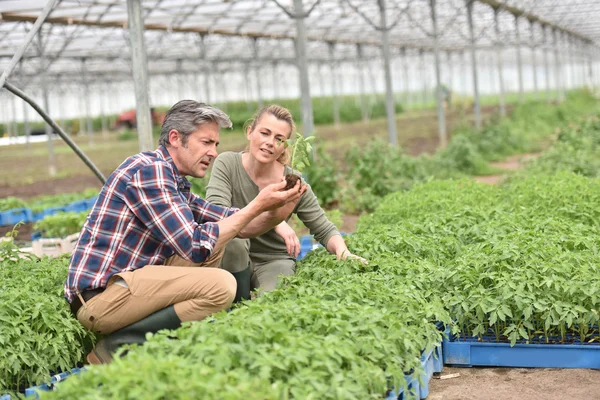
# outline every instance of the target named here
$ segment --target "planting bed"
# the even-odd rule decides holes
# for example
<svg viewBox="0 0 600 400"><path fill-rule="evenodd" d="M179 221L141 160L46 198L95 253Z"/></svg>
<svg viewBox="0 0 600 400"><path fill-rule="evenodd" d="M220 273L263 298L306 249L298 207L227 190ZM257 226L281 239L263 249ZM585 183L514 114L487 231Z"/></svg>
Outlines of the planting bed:
<svg viewBox="0 0 600 400"><path fill-rule="evenodd" d="M589 368L600 369L600 344L594 342L590 344L542 344L538 343L532 344L518 343L512 346L508 343L494 343L492 338L484 338L484 342L476 339L466 340L454 339L448 330L447 333L453 340L445 338L443 342L444 354L444 364L455 366L462 366L466 367L479 366L506 367L549 368Z"/></svg>

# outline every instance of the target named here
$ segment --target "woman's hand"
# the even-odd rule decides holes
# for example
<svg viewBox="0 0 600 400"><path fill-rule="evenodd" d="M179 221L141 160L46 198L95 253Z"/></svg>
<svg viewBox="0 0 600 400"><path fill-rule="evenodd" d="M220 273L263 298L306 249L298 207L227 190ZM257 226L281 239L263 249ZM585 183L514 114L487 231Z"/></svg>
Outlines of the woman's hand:
<svg viewBox="0 0 600 400"><path fill-rule="evenodd" d="M274 228L275 232L284 239L286 246L287 251L290 256L297 259L301 249L299 240L296 234L292 228L284 221L283 221Z"/></svg>
<svg viewBox="0 0 600 400"><path fill-rule="evenodd" d="M336 255L337 259L346 260L351 260L353 259L358 260L362 263L366 265L368 264L368 260L352 253L351 253L347 248L342 250L339 254L337 252Z"/></svg>

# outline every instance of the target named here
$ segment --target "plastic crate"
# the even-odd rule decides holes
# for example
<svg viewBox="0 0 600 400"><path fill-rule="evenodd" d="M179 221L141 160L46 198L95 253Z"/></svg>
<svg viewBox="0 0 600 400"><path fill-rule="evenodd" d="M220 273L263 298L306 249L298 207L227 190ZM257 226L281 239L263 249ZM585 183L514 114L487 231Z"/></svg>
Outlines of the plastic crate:
<svg viewBox="0 0 600 400"><path fill-rule="evenodd" d="M522 344L518 343L511 347L509 343L500 343L452 340L445 338L443 342L444 365L468 367L477 366L530 368L589 368L600 369L600 344L568 344L564 345L556 344ZM450 337L448 330L445 336Z"/></svg>
<svg viewBox="0 0 600 400"><path fill-rule="evenodd" d="M311 251L319 247L321 245L317 243L316 243L311 235L305 235L300 237L300 245L301 247L300 252L297 258L297 260L301 260L303 258Z"/></svg>
<svg viewBox="0 0 600 400"><path fill-rule="evenodd" d="M66 379L70 376L78 374L86 370L85 368L74 368L74 369L52 376L49 381L40 385L25 389L25 396L29 398L35 399L39 399L39 392L45 392L53 390L55 385L60 382ZM5 400L3 399L0 398L0 400Z"/></svg>
<svg viewBox="0 0 600 400"><path fill-rule="evenodd" d="M15 208L17 209L12 209L4 212L0 212L0 226L9 226L14 225L22 221L26 223L32 221L32 211L28 208Z"/></svg>
<svg viewBox="0 0 600 400"><path fill-rule="evenodd" d="M98 196L96 196L91 198L75 201L66 206L65 209L66 211L75 212L83 212L88 210L91 209L95 202Z"/></svg>
<svg viewBox="0 0 600 400"><path fill-rule="evenodd" d="M79 236L79 233L75 233L64 238L50 238L34 240L32 243L32 253L39 257L46 256L53 257L57 257L66 253L72 253Z"/></svg>
<svg viewBox="0 0 600 400"><path fill-rule="evenodd" d="M41 212L37 213L32 213L32 222L36 222L42 220L44 217L56 214L60 212L66 212L67 210L67 206L59 206L57 207L51 207L46 209Z"/></svg>
<svg viewBox="0 0 600 400"><path fill-rule="evenodd" d="M428 352L423 354L421 358L421 362L424 372L424 376L422 376L422 382L419 381L419 376L415 374L407 375L405 377L408 389L411 392L412 396L407 396L404 392L404 388L402 388L397 392L393 390L388 393L385 400L404 400L408 398L426 399L429 394L429 385L434 373L438 373L442 372L443 366L443 351L442 342Z"/></svg>
<svg viewBox="0 0 600 400"><path fill-rule="evenodd" d="M306 256L309 252L323 246L319 243L315 241L312 235L305 235L300 237L300 241L301 249L299 254L296 260L300 260ZM344 237L349 234L343 232L340 234Z"/></svg>
<svg viewBox="0 0 600 400"><path fill-rule="evenodd" d="M65 207L65 211L70 212L83 212L88 210L88 201L86 200L78 200L80 201L75 201L71 203Z"/></svg>

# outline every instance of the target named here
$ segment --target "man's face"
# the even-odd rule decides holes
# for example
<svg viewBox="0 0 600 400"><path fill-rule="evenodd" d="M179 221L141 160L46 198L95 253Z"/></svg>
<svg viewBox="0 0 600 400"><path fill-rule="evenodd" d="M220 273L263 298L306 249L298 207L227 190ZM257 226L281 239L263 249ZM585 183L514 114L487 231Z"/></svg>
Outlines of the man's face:
<svg viewBox="0 0 600 400"><path fill-rule="evenodd" d="M181 135L176 130L171 131L170 137L171 147L173 151L170 152L174 162L182 176L189 176L203 178L211 162L218 156L217 147L219 143L219 127L216 122L204 123L195 131L188 136L186 143L183 143Z"/></svg>

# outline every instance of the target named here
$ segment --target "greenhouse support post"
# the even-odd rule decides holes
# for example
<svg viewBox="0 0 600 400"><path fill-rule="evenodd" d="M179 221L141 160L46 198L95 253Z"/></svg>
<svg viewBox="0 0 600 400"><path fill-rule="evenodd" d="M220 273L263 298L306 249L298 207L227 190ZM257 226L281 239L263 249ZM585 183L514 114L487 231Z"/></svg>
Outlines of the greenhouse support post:
<svg viewBox="0 0 600 400"><path fill-rule="evenodd" d="M273 95L275 99L279 99L280 98L279 85L279 74L278 63L279 62L275 61L272 64L272 79L273 91Z"/></svg>
<svg viewBox="0 0 600 400"><path fill-rule="evenodd" d="M26 102L22 102L23 108L23 116L24 128L26 139L26 148L30 150L31 143L30 145L31 130L29 124L29 115L28 106Z"/></svg>
<svg viewBox="0 0 600 400"><path fill-rule="evenodd" d="M506 116L505 97L505 92L503 72L503 60L502 55L503 47L502 42L503 42L499 24L499 15L500 9L495 7L494 12L494 25L496 36L496 46L495 44L497 67L498 72L499 90L499 100L500 114L502 117Z"/></svg>
<svg viewBox="0 0 600 400"><path fill-rule="evenodd" d="M254 66L253 68L255 73L256 87L256 92L258 104L258 109L262 109L264 104L262 92L261 76L260 71L261 73L261 69L258 63L260 62L258 44L258 38L254 38L252 43L253 47L254 62Z"/></svg>
<svg viewBox="0 0 600 400"><path fill-rule="evenodd" d="M308 71L308 64L306 50L306 38L305 15L303 7L303 0L294 0L294 13L293 17L296 23L296 41L295 39L297 64L299 72L299 78L301 97L303 128L303 135L306 137L312 136L314 131L314 121L312 103L310 92L310 85ZM314 147L313 154L314 156Z"/></svg>
<svg viewBox="0 0 600 400"><path fill-rule="evenodd" d="M555 70L554 68L555 76L555 82L556 86L557 96L556 100L560 102L562 100L561 89L562 91L561 72L561 67L559 55L558 33L556 28L553 28L552 30L553 48L554 52Z"/></svg>
<svg viewBox="0 0 600 400"><path fill-rule="evenodd" d="M179 101L185 98L184 89L186 85L186 82L183 70L183 59L176 59L176 76L174 77L177 91L177 98L175 102Z"/></svg>
<svg viewBox="0 0 600 400"><path fill-rule="evenodd" d="M421 87L421 98L422 108L424 108L427 102L427 78L424 51L423 49L419 49L419 66Z"/></svg>
<svg viewBox="0 0 600 400"><path fill-rule="evenodd" d="M452 93L453 90L454 92L455 87L454 76L453 60L452 53L451 51L447 51L446 56L447 54L447 66L449 81L449 87Z"/></svg>
<svg viewBox="0 0 600 400"><path fill-rule="evenodd" d="M16 103L17 99L13 96L13 97L10 102L11 110L11 123L12 127L10 132L9 135L9 141L14 139L15 143L19 134L17 119L17 110Z"/></svg>
<svg viewBox="0 0 600 400"><path fill-rule="evenodd" d="M200 57L203 62L204 70L203 76L204 82L204 94L203 92L204 100L201 102L209 103L211 102L210 83L210 75L212 67L208 60L207 55L205 39L206 34L200 34L199 44L200 50Z"/></svg>
<svg viewBox="0 0 600 400"><path fill-rule="evenodd" d="M362 119L363 123L367 123L369 118L368 113L368 108L366 94L364 74L364 60L363 49L361 44L356 44L356 48L357 58L356 66L357 70L359 87L360 96L360 100Z"/></svg>
<svg viewBox="0 0 600 400"><path fill-rule="evenodd" d="M438 122L439 143L440 147L445 148L447 144L447 134L446 129L445 114L443 105L444 101L443 96L441 78L440 52L439 47L439 36L436 9L436 0L430 0L430 7L433 31L434 49L436 84L436 98Z"/></svg>
<svg viewBox="0 0 600 400"><path fill-rule="evenodd" d="M534 89L534 93L537 98L538 95L538 86L537 63L536 59L535 28L535 24L534 20L530 20L530 39L531 49L532 67L533 81Z"/></svg>
<svg viewBox="0 0 600 400"><path fill-rule="evenodd" d="M519 102L523 103L524 99L524 95L523 74L523 67L521 49L521 41L519 21L519 15L515 15L514 18L515 25L516 45L516 51L518 74Z"/></svg>
<svg viewBox="0 0 600 400"><path fill-rule="evenodd" d="M403 46L402 51L402 65L403 73L402 71L403 81L404 101L404 105L405 109L408 109L410 105L412 97L411 98L410 91L409 72L408 67L409 61L408 63L407 50Z"/></svg>
<svg viewBox="0 0 600 400"><path fill-rule="evenodd" d="M38 72L42 80L41 90L44 107L49 114L50 112L48 90L48 80L43 78L44 72L43 67L45 63L44 45L41 30L37 35L38 43L38 54L40 58L40 68ZM47 136L48 158L48 170L51 177L55 176L57 171L53 144L52 139L52 130L48 122L45 126L45 131Z"/></svg>
<svg viewBox="0 0 600 400"><path fill-rule="evenodd" d="M84 57L81 61L82 67L82 72L84 95L85 118L86 124L86 133L88 137L88 144L92 146L93 142L92 136L93 132L91 114L91 101L90 84L89 79L87 75L86 60Z"/></svg>
<svg viewBox="0 0 600 400"><path fill-rule="evenodd" d="M543 40L543 56L545 73L546 91L546 99L549 103L551 100L551 95L550 74L550 70L548 52L548 38L547 31L548 27L543 25L542 24Z"/></svg>
<svg viewBox="0 0 600 400"><path fill-rule="evenodd" d="M474 0L466 0L467 12L467 16L469 29L471 61L473 82L474 109L475 121L475 125L476 129L480 129L482 125L478 80L477 59L476 41L475 36L473 20L473 12Z"/></svg>
<svg viewBox="0 0 600 400"><path fill-rule="evenodd" d="M330 78L331 82L331 90L333 101L333 115L334 125L339 128L340 124L340 109L338 92L336 68L335 55L335 43L330 42L328 43L329 57Z"/></svg>
<svg viewBox="0 0 600 400"><path fill-rule="evenodd" d="M152 133L152 126L148 90L148 75L145 43L144 38L144 25L141 0L127 0L128 20L129 33L132 62L132 71L134 84L136 104L136 123L139 140L139 147L140 151L148 151L154 148Z"/></svg>
<svg viewBox="0 0 600 400"><path fill-rule="evenodd" d="M386 109L389 138L389 143L394 146L397 146L396 115L395 117L395 104L393 94L392 79L390 59L389 29L387 25L387 13L385 0L378 0L380 19L381 40L384 63L385 84L386 94Z"/></svg>

